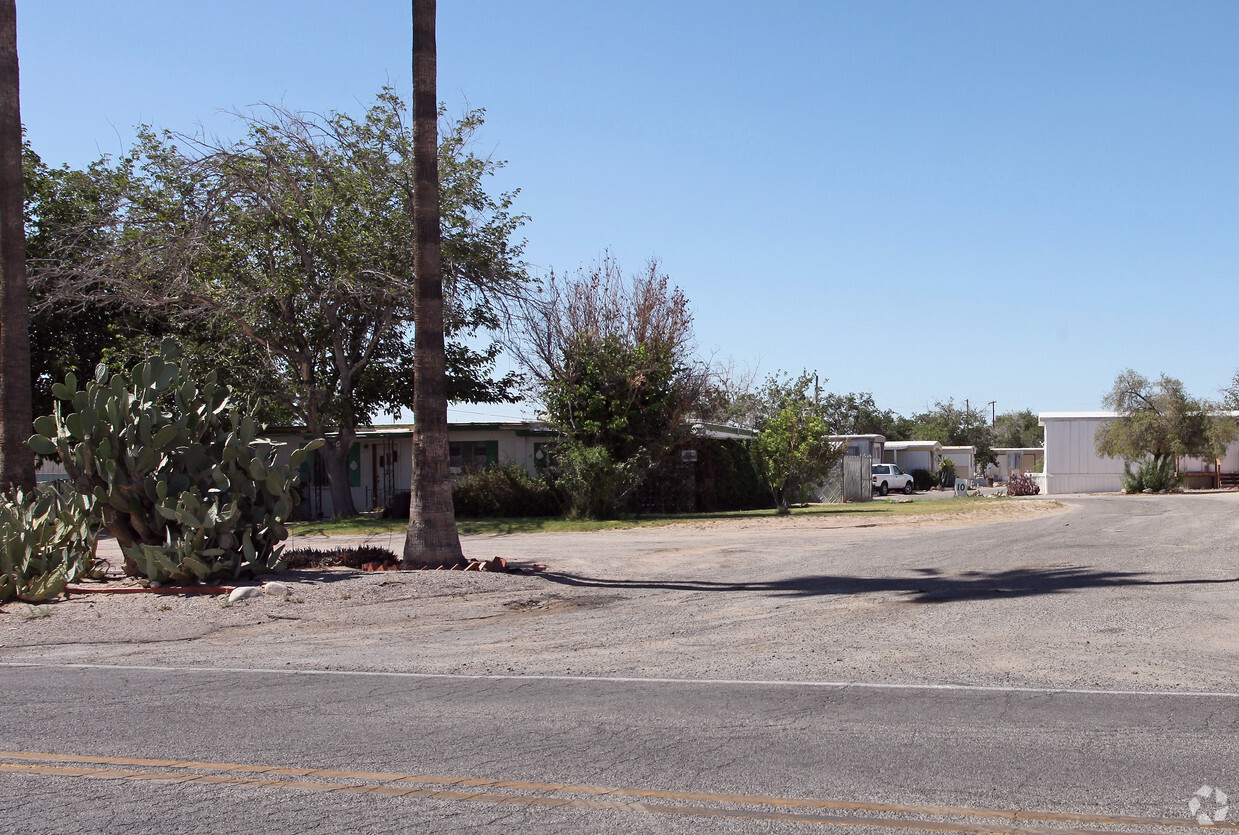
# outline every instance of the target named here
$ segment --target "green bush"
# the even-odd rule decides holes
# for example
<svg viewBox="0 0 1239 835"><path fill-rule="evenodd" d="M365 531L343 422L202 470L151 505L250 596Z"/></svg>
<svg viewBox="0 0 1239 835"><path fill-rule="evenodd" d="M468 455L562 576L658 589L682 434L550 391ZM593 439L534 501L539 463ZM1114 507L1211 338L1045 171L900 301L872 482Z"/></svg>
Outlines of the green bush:
<svg viewBox="0 0 1239 835"><path fill-rule="evenodd" d="M669 513L692 512L710 512L773 508L773 502L769 488L756 469L748 445L743 440L696 440L677 447L645 477L639 489L630 494L626 504L630 511ZM679 454L684 448L696 451L696 461L687 462Z"/></svg>
<svg viewBox="0 0 1239 835"><path fill-rule="evenodd" d="M156 582L232 579L244 572L275 570L287 531L284 524L298 503L297 468L312 445L294 452L289 466L276 465L276 446L257 437L257 424L229 399L229 390L210 373L200 382L183 378L177 359L181 353L175 343L165 342L157 355L125 372L111 373L100 364L93 379L81 390L73 373L52 389L57 400L54 415L38 418L30 445L37 454L57 457L79 491L90 495L109 532L115 536L124 556L124 571Z"/></svg>
<svg viewBox="0 0 1239 835"><path fill-rule="evenodd" d="M753 463L750 442L735 440L721 440L701 444L699 458L702 469L711 488L703 498L698 511L713 511L767 509L772 507L772 500L768 489Z"/></svg>
<svg viewBox="0 0 1239 835"><path fill-rule="evenodd" d="M31 493L17 492L0 496L0 602L15 599L31 602L41 602L59 596L68 584L89 577L101 576L105 564L95 556L96 539L91 516L91 498L79 493L66 483L43 487Z"/></svg>
<svg viewBox="0 0 1239 835"><path fill-rule="evenodd" d="M1123 490L1129 493L1154 492L1163 492L1176 490L1181 487L1182 477L1176 472L1174 460L1166 457L1160 463L1152 459L1136 462L1124 461ZM1133 462L1137 464L1136 469L1132 469Z"/></svg>
<svg viewBox="0 0 1239 835"><path fill-rule="evenodd" d="M456 479L453 485L453 503L456 515L465 518L484 518L539 517L556 516L561 513L561 502L552 487L544 480L530 476L519 464L509 461L501 464L497 463L488 464L483 469L465 474Z"/></svg>
<svg viewBox="0 0 1239 835"><path fill-rule="evenodd" d="M930 470L921 468L910 471L914 481L915 489L919 491L931 490L939 485L939 478L938 474Z"/></svg>
<svg viewBox="0 0 1239 835"><path fill-rule="evenodd" d="M564 494L567 514L572 518L608 519L618 514L630 493L639 486L649 469L648 458L641 453L626 461L616 461L604 446L567 442L557 445L554 455L555 469L559 471L553 483Z"/></svg>
<svg viewBox="0 0 1239 835"><path fill-rule="evenodd" d="M956 466L952 458L943 458L940 463L938 475L938 483L943 487L948 489L953 488L957 479Z"/></svg>

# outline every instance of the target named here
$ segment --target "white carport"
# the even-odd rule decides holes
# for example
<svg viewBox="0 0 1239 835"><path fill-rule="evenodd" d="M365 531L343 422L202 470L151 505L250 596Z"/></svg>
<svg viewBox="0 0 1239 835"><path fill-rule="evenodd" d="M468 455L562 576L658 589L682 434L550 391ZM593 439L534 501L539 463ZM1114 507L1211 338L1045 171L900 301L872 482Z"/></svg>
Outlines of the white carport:
<svg viewBox="0 0 1239 835"><path fill-rule="evenodd" d="M907 472L917 469L923 469L936 472L941 461L942 443L935 441L886 441L881 458L883 463L894 463Z"/></svg>

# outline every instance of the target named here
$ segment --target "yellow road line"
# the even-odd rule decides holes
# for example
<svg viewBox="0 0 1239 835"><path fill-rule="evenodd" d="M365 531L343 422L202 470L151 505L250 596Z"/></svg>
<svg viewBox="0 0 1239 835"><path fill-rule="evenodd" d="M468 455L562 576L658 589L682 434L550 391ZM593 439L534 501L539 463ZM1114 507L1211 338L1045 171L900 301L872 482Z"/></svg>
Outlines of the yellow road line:
<svg viewBox="0 0 1239 835"><path fill-rule="evenodd" d="M1008 820L1016 824L1030 822L1204 829L1194 820L955 807L923 806L660 790L378 772L302 768L191 761L0 751L0 759L79 764L106 768L0 763L0 773L18 773L99 779L147 780L170 783L196 783L433 798L451 800L711 817L723 817L775 821L795 821L841 826L866 826L893 829L971 833L1074 833L1082 830L975 823L864 817L852 815L846 817L657 804L611 800L566 798L422 788L408 784L444 785L459 788L493 788L630 798L639 798L896 815ZM299 778L310 777L395 783L387 786L294 779L265 779L270 776ZM1239 829L1235 823L1220 822L1208 828L1213 831ZM170 768L179 770L156 772L134 770L115 766ZM222 774L202 774L189 770L226 772ZM240 777L233 774L254 774L262 777Z"/></svg>

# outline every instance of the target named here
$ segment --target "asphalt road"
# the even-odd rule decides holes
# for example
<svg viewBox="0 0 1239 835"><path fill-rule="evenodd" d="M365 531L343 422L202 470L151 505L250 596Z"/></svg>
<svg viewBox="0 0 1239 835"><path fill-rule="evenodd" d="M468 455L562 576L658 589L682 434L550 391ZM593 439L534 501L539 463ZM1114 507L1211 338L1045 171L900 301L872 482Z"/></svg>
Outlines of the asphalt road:
<svg viewBox="0 0 1239 835"><path fill-rule="evenodd" d="M674 832L935 831L1176 831L1158 820L1189 824L1188 799L1203 785L1239 788L1239 696L825 686L812 684L544 678L430 677L379 674L5 666L0 732L0 828L13 832L542 832Z"/></svg>
<svg viewBox="0 0 1239 835"><path fill-rule="evenodd" d="M652 832L884 832L1189 831L1195 813L1226 813L1206 831L1233 829L1236 816L1213 789L1239 796L1239 583L1234 575L1239 496L1203 496L1072 499L1066 512L1031 521L963 529L657 529L589 535L534 535L467 544L552 562L557 570L540 578L447 578L457 586L371 585L356 593L396 595L358 607L341 596L332 605L268 600L229 610L204 600L175 600L171 612L64 604L48 617L8 622L0 660L0 832ZM195 616L212 626L189 629Z"/></svg>

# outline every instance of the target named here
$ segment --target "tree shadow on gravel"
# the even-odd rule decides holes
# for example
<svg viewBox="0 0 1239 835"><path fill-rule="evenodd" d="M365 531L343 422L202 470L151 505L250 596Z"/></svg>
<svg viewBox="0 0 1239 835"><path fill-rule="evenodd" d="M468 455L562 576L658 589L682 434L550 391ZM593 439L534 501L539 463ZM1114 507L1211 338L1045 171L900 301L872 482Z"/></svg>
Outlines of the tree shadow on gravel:
<svg viewBox="0 0 1239 835"><path fill-rule="evenodd" d="M817 575L758 582L743 582L610 580L549 571L538 575L551 582L573 587L627 589L655 589L706 592L758 592L777 596L806 597L891 592L901 593L913 603L938 603L982 599L1014 598L1067 593L1083 589L1146 586L1225 584L1239 583L1239 578L1167 580L1150 579L1145 572L1100 571L1078 567L1018 568L1000 571L969 571L956 575L945 575L938 569L918 569L921 576L899 577L861 577L841 575Z"/></svg>

